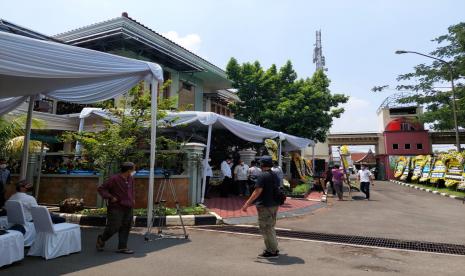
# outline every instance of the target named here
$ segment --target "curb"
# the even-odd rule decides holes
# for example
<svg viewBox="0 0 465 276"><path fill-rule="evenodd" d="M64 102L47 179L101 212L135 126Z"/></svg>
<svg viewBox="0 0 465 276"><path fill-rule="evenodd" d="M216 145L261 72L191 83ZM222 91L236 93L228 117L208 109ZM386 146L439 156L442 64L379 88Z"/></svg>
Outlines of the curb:
<svg viewBox="0 0 465 276"><path fill-rule="evenodd" d="M75 214L61 213L58 212L54 213L61 217L65 218L67 222L78 224L84 226L106 226L106 216L93 216L87 215ZM182 215L182 219L184 223L184 225L189 226L212 225L218 224L222 221L220 217L213 213L202 215ZM177 226L181 225L181 222L179 216L167 216L165 217L155 217L153 226ZM136 227L143 227L147 225L147 217L133 216L133 225Z"/></svg>
<svg viewBox="0 0 465 276"><path fill-rule="evenodd" d="M408 187L434 194L437 194L442 196L445 197L462 201L465 201L465 198L458 196L452 195L445 193L441 193L441 192L425 188L416 186L414 184L410 184L403 182L390 179L392 180L388 180L391 182L399 185Z"/></svg>

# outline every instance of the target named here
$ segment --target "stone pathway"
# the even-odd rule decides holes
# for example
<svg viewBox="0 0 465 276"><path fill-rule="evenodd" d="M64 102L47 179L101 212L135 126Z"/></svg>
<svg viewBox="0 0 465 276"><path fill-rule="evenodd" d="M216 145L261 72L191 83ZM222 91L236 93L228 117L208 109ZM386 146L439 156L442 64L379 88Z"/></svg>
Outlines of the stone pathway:
<svg viewBox="0 0 465 276"><path fill-rule="evenodd" d="M216 197L217 198L206 199L205 204L209 209L217 214L224 219L237 218L252 217L256 217L257 213L256 208L252 207L248 208L247 212L241 211L241 208L246 201L246 197L230 197L226 198ZM317 201L312 201L304 199L296 199L288 198L284 205L280 206L278 213L286 213L295 211L307 208L312 206L321 205L321 203ZM309 196L313 199L317 199L319 196L319 194L313 194Z"/></svg>

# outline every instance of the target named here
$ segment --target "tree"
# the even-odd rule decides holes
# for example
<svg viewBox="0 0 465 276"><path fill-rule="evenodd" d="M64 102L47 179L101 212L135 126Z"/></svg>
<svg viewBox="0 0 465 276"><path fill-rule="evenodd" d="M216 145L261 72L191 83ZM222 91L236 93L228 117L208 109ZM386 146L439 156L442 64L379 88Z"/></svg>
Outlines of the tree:
<svg viewBox="0 0 465 276"><path fill-rule="evenodd" d="M26 121L26 116L21 116L14 118L8 118L0 117L0 156L3 157L9 156L10 157L18 157L22 151ZM41 120L32 117L32 128L36 129L40 129L45 127L45 123ZM29 151L36 151L38 146L40 149L40 143L38 142L31 141Z"/></svg>
<svg viewBox="0 0 465 276"><path fill-rule="evenodd" d="M448 65L436 60L428 64L420 64L414 67L414 71L410 73L399 75L397 81L416 81L416 84L401 84L397 85L396 89L401 90L410 90L418 93L412 96L406 97L399 101L403 103L416 103L424 107L425 111L420 117L421 121L432 124L433 129L438 130L449 130L454 128L452 112L450 83L451 79ZM465 128L465 88L463 78L465 75L465 24L464 22L448 27L448 34L439 37L433 40L439 46L430 55L447 61L452 65L453 71L453 76L456 86L456 98L458 123L459 127ZM385 86L375 87L373 91L382 90ZM437 86L450 88L445 91Z"/></svg>
<svg viewBox="0 0 465 276"><path fill-rule="evenodd" d="M275 130L320 141L324 141L333 119L338 117L345 111L339 105L348 101L348 97L341 94L332 94L329 88L329 80L322 70L316 71L312 78L298 79L290 60L278 70L274 64L265 71L258 62L240 64L232 57L227 66L228 77L233 81L233 87L237 89L241 102L230 105L236 118L248 122Z"/></svg>
<svg viewBox="0 0 465 276"><path fill-rule="evenodd" d="M148 152L150 141L151 99L151 93L148 91L144 91L144 84L140 83L128 92L123 98L120 103L115 106L104 104L99 105L111 114L110 119L105 121L105 127L102 131L96 132L68 132L63 135L64 141L79 141L82 145L84 150L84 154L93 159L96 169L105 175L109 174L115 165L120 164L125 161L131 161L135 163L140 167L148 167L147 161L144 155ZM166 110L174 109L176 99L159 99L157 118L161 119L166 116ZM157 139L157 150L172 150L178 148L179 143L166 137L159 136ZM172 159L172 154L166 153L157 154L157 159ZM168 80L159 90L162 91L164 87L170 84Z"/></svg>

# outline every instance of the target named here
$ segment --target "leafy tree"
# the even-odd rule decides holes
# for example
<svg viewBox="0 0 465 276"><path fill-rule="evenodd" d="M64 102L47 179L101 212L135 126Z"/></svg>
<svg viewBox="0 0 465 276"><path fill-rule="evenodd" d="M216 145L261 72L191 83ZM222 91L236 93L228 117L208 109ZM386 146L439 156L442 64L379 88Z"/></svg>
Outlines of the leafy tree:
<svg viewBox="0 0 465 276"><path fill-rule="evenodd" d="M426 64L420 64L414 67L413 72L403 74L398 76L398 81L416 81L416 84L399 84L395 89L402 90L409 90L417 92L415 95L406 97L399 101L403 103L416 103L425 107L425 112L419 117L423 122L432 124L433 129L440 130L449 130L454 128L452 113L452 91L436 88L439 87L450 87L451 78L449 69L447 65L439 61L435 60ZM456 87L455 91L456 97L458 123L459 127L465 128L465 88L463 80L465 73L465 24L464 22L448 27L448 33L433 40L439 46L429 55L445 60L450 63L453 69L453 77ZM387 86L381 86L373 88L373 91L379 91Z"/></svg>
<svg viewBox="0 0 465 276"><path fill-rule="evenodd" d="M3 157L9 156L10 157L15 157L19 156L22 149L24 138L24 134L26 122L26 116L19 116L21 117L11 118L0 117L0 156ZM32 129L40 129L45 127L45 123L41 120L32 117ZM40 149L40 143L38 144L31 141L30 147L30 151L37 149L37 145Z"/></svg>
<svg viewBox="0 0 465 276"><path fill-rule="evenodd" d="M96 132L66 132L63 137L65 141L79 141L82 145L84 150L84 154L92 158L97 169L105 175L109 174L114 166L125 161L131 161L139 165L139 167L148 167L148 159L144 158L149 150L150 138L151 104L151 93L148 91L144 91L144 84L140 83L128 92L123 98L120 103L113 106L110 104L101 104L101 107L109 112L111 118L105 121L105 127L102 131ZM157 118L160 119L166 116L166 110L174 109L176 101L176 99L165 99L159 98ZM166 137L159 136L157 139L157 149L162 150L172 150L178 148L179 143ZM172 154L162 152L157 155L157 159L173 159ZM166 86L170 84L168 80L163 86L160 91Z"/></svg>
<svg viewBox="0 0 465 276"><path fill-rule="evenodd" d="M238 89L238 95L242 101L231 106L236 118L242 120L265 127L295 135L310 138L319 141L324 141L333 119L338 117L345 111L339 105L348 101L348 97L341 94L332 94L328 87L330 82L322 70L315 72L312 78L299 79L290 61L279 69L274 64L266 70L262 68L259 62L240 64L232 57L227 66L228 77L233 81L234 88Z"/></svg>

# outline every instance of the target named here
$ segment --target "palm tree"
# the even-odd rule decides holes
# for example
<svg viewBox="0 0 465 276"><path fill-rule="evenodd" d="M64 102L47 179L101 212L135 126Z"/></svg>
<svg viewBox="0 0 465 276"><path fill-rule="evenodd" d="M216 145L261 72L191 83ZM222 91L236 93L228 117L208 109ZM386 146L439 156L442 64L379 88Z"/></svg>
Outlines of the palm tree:
<svg viewBox="0 0 465 276"><path fill-rule="evenodd" d="M0 117L0 157L11 156L19 156L21 152L23 147L24 137L24 127L26 123L26 116L22 116L11 119L3 117ZM32 118L32 129L41 129L45 127L45 123L41 120ZM35 141L31 141L29 149L31 151L38 151L40 148L40 142Z"/></svg>

